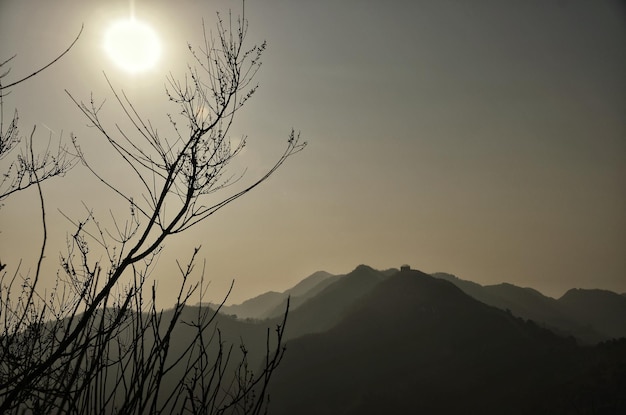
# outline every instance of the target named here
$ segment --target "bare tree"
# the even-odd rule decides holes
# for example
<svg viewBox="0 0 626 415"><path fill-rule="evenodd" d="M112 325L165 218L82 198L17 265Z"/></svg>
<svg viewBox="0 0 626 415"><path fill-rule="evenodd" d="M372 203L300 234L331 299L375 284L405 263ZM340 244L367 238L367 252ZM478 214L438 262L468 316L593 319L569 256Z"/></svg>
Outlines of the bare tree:
<svg viewBox="0 0 626 415"><path fill-rule="evenodd" d="M179 114L169 116L171 135L162 135L143 117L123 92L115 89L107 77L109 88L133 128L129 131L116 124L111 130L100 117L102 106L93 99L85 103L68 94L92 125L130 169L140 190L135 195L122 190L93 167L76 137L72 136L76 156L94 177L129 206L125 220L111 213L112 229L105 228L94 209L85 207L85 216L78 221L66 216L74 227L57 276L57 288L45 297L36 290L37 279L2 274L0 304L0 412L67 413L261 413L265 408L267 383L283 355L282 338L287 315L273 336L266 332L266 352L261 360L251 359L244 344L238 350L224 340L216 324L218 310L185 306L193 294L204 295L204 266L198 282L192 283L199 247L185 264L179 262L180 288L174 308L166 312L156 309L156 286L147 282L167 238L191 228L268 179L289 157L302 150L306 145L292 129L282 154L266 173L249 184L236 190L241 175L229 175L227 167L245 146L245 138L233 147L228 137L236 113L258 89L254 81L266 43L245 48L248 23L244 16L234 19L230 13L226 22L218 15L216 36L208 35L203 23L204 41L200 48L188 47L195 61L183 82L170 75L166 92L168 99L179 106ZM173 341L183 333L191 334L185 346ZM45 226L44 199L41 195L42 218ZM40 176L34 176L41 196ZM10 291L18 290L17 302ZM230 191L230 195L219 197L221 193Z"/></svg>

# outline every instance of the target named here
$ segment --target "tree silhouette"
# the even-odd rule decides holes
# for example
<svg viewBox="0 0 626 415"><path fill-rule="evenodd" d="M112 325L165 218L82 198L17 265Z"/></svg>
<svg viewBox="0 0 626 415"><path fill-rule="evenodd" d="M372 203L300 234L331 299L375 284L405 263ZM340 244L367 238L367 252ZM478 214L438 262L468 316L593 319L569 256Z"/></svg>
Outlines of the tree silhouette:
<svg viewBox="0 0 626 415"><path fill-rule="evenodd" d="M65 173L74 159L45 155L60 165L52 169L38 168L31 148L28 182L39 188L44 236L36 274L31 278L16 271L11 278L5 271L1 276L0 315L0 412L65 413L260 413L265 409L267 383L283 355L282 337L287 314L272 337L268 329L265 359L259 370L250 362L247 349L241 344L239 352L224 341L215 325L218 310L195 306L191 315L185 305L194 293L205 294L203 265L198 282L192 283L199 247L186 263L178 263L181 283L174 307L167 313L156 309L156 285L148 282L167 237L186 231L261 184L291 157L306 146L292 129L283 152L267 172L251 184L235 190L241 176L228 175L228 166L245 146L245 138L234 147L227 136L237 113L258 88L253 82L265 44L244 47L248 24L244 14L236 19L229 13L227 22L218 15L216 36L208 35L203 23L204 42L200 48L188 47L195 61L184 80L168 77L167 98L179 106L179 114L170 116L170 136L156 131L122 91L117 91L107 77L111 92L132 126L130 132L116 125L112 129L100 118L102 107L92 98L86 103L67 93L91 124L130 169L140 191L132 194L97 171L76 137L72 135L73 153L95 178L129 206L125 219L112 215L113 229L103 226L96 210L89 207L81 220L66 217L74 227L62 257L55 290L47 296L36 290L46 243L46 212L40 184L44 178ZM194 333L183 347L172 340L183 329ZM10 148L17 127L11 126L2 132ZM4 195L27 188L19 184ZM229 190L232 194L216 198Z"/></svg>

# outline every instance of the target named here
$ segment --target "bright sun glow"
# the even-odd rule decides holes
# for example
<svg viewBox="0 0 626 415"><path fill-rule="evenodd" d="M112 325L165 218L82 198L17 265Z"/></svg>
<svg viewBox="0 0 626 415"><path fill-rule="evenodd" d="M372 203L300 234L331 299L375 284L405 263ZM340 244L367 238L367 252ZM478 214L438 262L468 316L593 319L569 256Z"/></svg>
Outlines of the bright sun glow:
<svg viewBox="0 0 626 415"><path fill-rule="evenodd" d="M115 21L108 28L105 34L104 43L104 48L107 53L114 63L124 70L130 73L139 73L153 68L160 58L161 52L161 44L157 35L151 27L140 21L133 19Z"/></svg>

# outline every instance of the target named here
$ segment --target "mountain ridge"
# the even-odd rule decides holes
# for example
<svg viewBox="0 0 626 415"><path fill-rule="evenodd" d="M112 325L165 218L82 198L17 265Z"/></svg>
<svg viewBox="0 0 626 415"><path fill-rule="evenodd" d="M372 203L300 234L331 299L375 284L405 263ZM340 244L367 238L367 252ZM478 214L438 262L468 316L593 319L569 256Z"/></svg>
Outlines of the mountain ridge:
<svg viewBox="0 0 626 415"><path fill-rule="evenodd" d="M604 370L596 362L608 358L596 349L580 348L573 339L561 337L542 327L472 298L450 282L415 270L399 272L383 280L355 302L335 326L328 330L293 339L287 343L288 353L270 388L273 399L272 412L278 415L296 413L303 415L322 413L353 415L387 413L428 413L449 414L465 412L487 414L575 413L568 406L567 396L574 394L580 409L591 409L595 393L606 393L607 400L598 404L608 411L620 408L621 385L626 384L626 373L618 371L615 385L608 388L598 383L585 385L592 371ZM626 341L618 344L617 361L626 362Z"/></svg>
<svg viewBox="0 0 626 415"><path fill-rule="evenodd" d="M517 286L506 282L484 286L474 282L458 278L452 274L437 272L430 275L450 282L472 297L484 303L510 312L519 317L531 320L563 336L572 336L585 344L595 344L613 338L626 337L626 296L606 290L593 290L571 289L558 299L546 296L534 288ZM393 268L381 271L362 264L347 274L334 275L324 271L317 271L290 288L280 293L269 291L237 305L222 307L221 312L225 314L234 314L240 318L267 319L278 319L285 311L287 299L290 295L290 311L292 315L301 307L327 289L354 272L375 273L381 278L388 277L399 271ZM594 317L576 312L576 306L568 306L567 293L578 293L575 301L592 302L594 310L604 310L595 312ZM610 309L598 299L594 300L586 297L598 297L599 293L610 293L611 303ZM349 295L343 300L348 304L355 296ZM317 324L316 331L330 325L328 324ZM304 333L307 329L298 329L297 332ZM354 290L360 292L361 288L355 286ZM580 309L587 309L590 305L585 305Z"/></svg>

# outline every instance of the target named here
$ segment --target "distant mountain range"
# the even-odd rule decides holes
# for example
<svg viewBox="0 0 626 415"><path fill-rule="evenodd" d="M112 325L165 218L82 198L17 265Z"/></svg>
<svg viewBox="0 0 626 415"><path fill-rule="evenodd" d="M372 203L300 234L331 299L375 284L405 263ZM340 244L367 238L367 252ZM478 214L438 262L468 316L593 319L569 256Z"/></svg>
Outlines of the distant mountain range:
<svg viewBox="0 0 626 415"><path fill-rule="evenodd" d="M626 301L626 297L609 291L572 289L558 299L548 297L533 289L504 284L484 286L444 273L430 275L414 270L377 270L360 264L350 273L341 276L319 271L283 293L270 292L234 306L224 307L223 312L245 318L252 325L274 325L284 311L286 298L292 296L286 332L287 353L270 385L270 414L354 414L411 413L444 414L472 413L483 414L626 414Z"/></svg>
<svg viewBox="0 0 626 415"><path fill-rule="evenodd" d="M304 279L293 287L281 293L272 291L260 295L245 301L238 305L222 306L221 313L235 316L241 319L263 319L281 316L285 311L288 297L289 298L292 309L300 306L307 300L315 295L324 288L340 278L342 276L336 276L324 271L319 271ZM215 307L217 304L211 304Z"/></svg>
<svg viewBox="0 0 626 415"><path fill-rule="evenodd" d="M218 355L220 343L229 357L223 364L223 383L227 385L237 381L239 359L246 355L249 370L262 367L268 346L272 351L277 341L267 335L283 321L289 298L289 312L283 339L286 343L286 352L269 385L269 415L293 415L333 414L352 415L385 414L625 414L626 408L626 296L603 290L571 289L558 299L548 297L533 289L506 284L484 286L444 273L427 274L407 268L380 271L360 264L349 274L335 275L322 271L316 272L284 292L268 292L237 305L220 307L218 313L194 306L186 306L171 336L170 359L180 355L197 335L195 324L206 311L215 325L204 332L202 350L211 358ZM162 396L167 396L187 374L183 366L175 366L162 381ZM164 310L159 321L169 322L174 310ZM147 335L144 346L149 348L151 338Z"/></svg>
<svg viewBox="0 0 626 415"><path fill-rule="evenodd" d="M626 339L612 341L596 346L580 347L573 337L562 337L531 321L516 317L512 311L504 311L473 298L449 281L416 271L402 271L388 277L379 272L379 284L371 285L376 272L361 266L318 294L325 297L327 307L335 307L331 301L337 295L357 286L358 275L364 277L367 286L350 305L334 309L336 322L329 329L296 338L288 343L286 356L270 388L271 414L355 414L409 413L446 414L470 413L483 414L533 414L622 413L626 408ZM544 304L536 291L522 289L522 295L511 285L494 290L493 297L505 297L510 305L520 301L525 307L527 297ZM299 316L312 301L293 311L290 324L302 324L308 320ZM345 286L332 288L342 282Z"/></svg>
<svg viewBox="0 0 626 415"><path fill-rule="evenodd" d="M437 273L432 276L448 280L469 295L480 301L504 310L509 310L516 316L531 320L560 334L573 336L583 343L591 344L613 338L626 337L626 297L610 291L581 289L571 289L558 299L550 298L531 288L522 288L506 283L495 285L484 286L468 281L461 280L449 274Z"/></svg>
<svg viewBox="0 0 626 415"><path fill-rule="evenodd" d="M581 344L593 344L614 338L626 337L626 295L604 290L571 289L558 299L550 298L531 288L523 288L507 283L485 286L458 278L451 274L439 272L430 275L436 278L449 281L468 295L486 304L510 312L515 316L530 320L563 336L574 336ZM334 275L324 271L318 271L284 292L267 292L237 305L223 306L220 312L243 319L254 319L258 320L279 318L285 311L287 297L290 297L291 310L289 320L293 337L330 328L338 321L339 313L384 279L398 272L394 269L379 271L365 265L359 265L353 272L343 275ZM303 310L296 311L303 306Z"/></svg>

